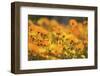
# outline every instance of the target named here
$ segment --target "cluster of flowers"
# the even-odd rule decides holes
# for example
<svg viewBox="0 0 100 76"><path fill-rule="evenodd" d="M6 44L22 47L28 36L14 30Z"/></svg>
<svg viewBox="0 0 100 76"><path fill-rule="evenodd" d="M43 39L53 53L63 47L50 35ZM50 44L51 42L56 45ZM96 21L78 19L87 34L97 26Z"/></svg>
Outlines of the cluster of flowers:
<svg viewBox="0 0 100 76"><path fill-rule="evenodd" d="M67 25L58 22L57 20L53 19L48 19L47 17L43 17L36 21L35 22L30 19L28 21L28 59L31 60L45 60L62 59L71 59L75 58L73 59L83 58L87 58L88 46L88 31L87 26L88 24L86 20L85 20L81 22L79 22L75 19L69 19L68 23L65 24Z"/></svg>

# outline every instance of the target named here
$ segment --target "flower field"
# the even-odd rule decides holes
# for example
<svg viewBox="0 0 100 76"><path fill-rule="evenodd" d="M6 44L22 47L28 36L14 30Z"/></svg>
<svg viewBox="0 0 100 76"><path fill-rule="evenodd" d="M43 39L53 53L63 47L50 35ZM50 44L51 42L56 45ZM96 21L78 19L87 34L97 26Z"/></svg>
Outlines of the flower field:
<svg viewBox="0 0 100 76"><path fill-rule="evenodd" d="M82 21L77 20L77 18L70 18L63 22L51 17L50 19L48 16L43 17L41 16L38 18L37 18L33 16L30 18L29 16L28 21L28 60L48 60L65 59L81 59L79 58L83 59L88 57L88 20L86 19L80 20ZM59 18L60 20L60 17L56 17Z"/></svg>

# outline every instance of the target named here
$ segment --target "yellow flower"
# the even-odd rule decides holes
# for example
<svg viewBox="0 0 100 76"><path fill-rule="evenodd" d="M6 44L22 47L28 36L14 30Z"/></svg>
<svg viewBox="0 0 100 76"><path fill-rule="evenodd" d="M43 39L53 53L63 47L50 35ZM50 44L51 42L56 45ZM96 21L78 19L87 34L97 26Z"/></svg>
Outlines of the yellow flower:
<svg viewBox="0 0 100 76"><path fill-rule="evenodd" d="M71 50L71 53L74 54L77 52L75 50Z"/></svg>
<svg viewBox="0 0 100 76"><path fill-rule="evenodd" d="M85 55L81 55L82 58L85 58Z"/></svg>
<svg viewBox="0 0 100 76"><path fill-rule="evenodd" d="M37 22L40 26L42 25L46 26L44 25L50 25L50 22L48 18L44 17L42 18L40 18Z"/></svg>

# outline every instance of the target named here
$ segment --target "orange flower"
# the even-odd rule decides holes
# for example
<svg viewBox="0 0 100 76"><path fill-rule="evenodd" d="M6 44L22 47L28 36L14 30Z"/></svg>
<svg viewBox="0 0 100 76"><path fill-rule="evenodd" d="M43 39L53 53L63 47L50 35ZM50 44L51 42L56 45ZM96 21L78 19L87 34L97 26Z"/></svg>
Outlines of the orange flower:
<svg viewBox="0 0 100 76"><path fill-rule="evenodd" d="M45 49L38 46L32 43L29 43L28 46L29 53L30 52L33 54L39 55L40 56L42 54L47 54L47 50L45 50Z"/></svg>
<svg viewBox="0 0 100 76"><path fill-rule="evenodd" d="M48 40L44 40L40 42L39 43L39 44L47 46L49 43L49 41Z"/></svg>
<svg viewBox="0 0 100 76"><path fill-rule="evenodd" d="M82 42L81 42L77 45L76 44L76 48L81 50L79 51L82 51L84 48L84 46Z"/></svg>
<svg viewBox="0 0 100 76"><path fill-rule="evenodd" d="M73 27L75 28L71 28L73 29L71 30L74 35L78 37L80 36L80 32L78 28L79 27Z"/></svg>
<svg viewBox="0 0 100 76"><path fill-rule="evenodd" d="M37 45L30 43L28 43L28 48L31 53L33 53L33 54L38 52L39 48Z"/></svg>
<svg viewBox="0 0 100 76"><path fill-rule="evenodd" d="M79 26L78 23L75 19L71 19L70 21L69 19L69 25L71 26L71 30L74 35L78 37L80 36Z"/></svg>
<svg viewBox="0 0 100 76"><path fill-rule="evenodd" d="M76 20L74 19L70 19L69 21L69 25L71 25L73 27L77 26L78 24Z"/></svg>
<svg viewBox="0 0 100 76"><path fill-rule="evenodd" d="M37 32L44 34L48 34L48 31L41 27L37 25L33 24L31 20L29 20L29 32L33 31L34 33L34 31Z"/></svg>
<svg viewBox="0 0 100 76"><path fill-rule="evenodd" d="M55 49L56 50L63 50L63 45L58 44Z"/></svg>

